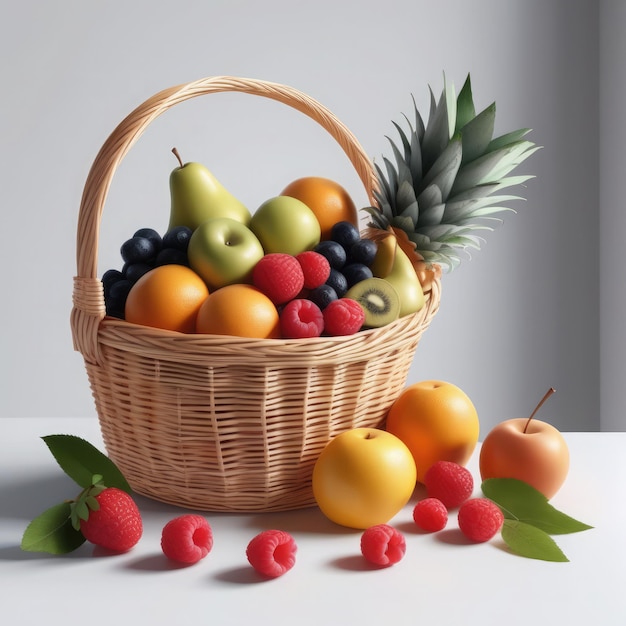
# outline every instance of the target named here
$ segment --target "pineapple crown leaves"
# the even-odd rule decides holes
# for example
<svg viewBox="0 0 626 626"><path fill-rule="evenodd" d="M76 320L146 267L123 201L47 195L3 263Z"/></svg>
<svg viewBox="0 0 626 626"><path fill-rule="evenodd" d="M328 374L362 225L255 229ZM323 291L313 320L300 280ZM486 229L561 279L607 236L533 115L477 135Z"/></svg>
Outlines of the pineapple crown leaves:
<svg viewBox="0 0 626 626"><path fill-rule="evenodd" d="M444 79L444 87L438 101L430 88L430 107L428 123L424 122L413 97L414 122L403 116L408 126L407 132L399 124L392 122L399 136L399 142L387 137L394 158L383 157L382 166L374 162L378 185L373 195L379 207L365 209L372 218L369 227L386 229L390 226L405 231L425 260L443 265L449 271L460 264L459 252L469 248L480 249L482 240L475 231L493 230L493 225L501 221L499 214L513 210L506 203L516 200L523 200L520 196L500 193L504 189L523 184L534 176L510 176L508 175L540 147L524 138L531 129L524 128L494 138L496 107L494 102L476 115L469 73L457 98L453 85Z"/></svg>

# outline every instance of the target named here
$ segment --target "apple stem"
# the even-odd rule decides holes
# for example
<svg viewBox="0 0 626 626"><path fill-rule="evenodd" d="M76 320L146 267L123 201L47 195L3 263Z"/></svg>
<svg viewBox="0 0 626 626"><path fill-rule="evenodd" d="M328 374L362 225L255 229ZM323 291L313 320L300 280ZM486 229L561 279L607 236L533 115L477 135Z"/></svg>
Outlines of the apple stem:
<svg viewBox="0 0 626 626"><path fill-rule="evenodd" d="M180 167L183 167L183 162L179 153L176 147L174 147L173 149L172 147L172 152L176 157L178 160L180 164Z"/></svg>
<svg viewBox="0 0 626 626"><path fill-rule="evenodd" d="M555 393L555 389L551 387L545 394L532 413L528 419L523 430L523 433L526 433L529 425L531 421L541 407L551 395Z"/></svg>

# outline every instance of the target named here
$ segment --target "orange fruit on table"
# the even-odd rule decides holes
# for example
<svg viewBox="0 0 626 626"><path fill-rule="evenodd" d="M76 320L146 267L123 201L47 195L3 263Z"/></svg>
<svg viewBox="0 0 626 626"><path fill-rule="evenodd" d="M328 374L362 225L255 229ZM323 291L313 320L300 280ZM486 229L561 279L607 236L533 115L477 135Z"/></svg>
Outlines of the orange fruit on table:
<svg viewBox="0 0 626 626"><path fill-rule="evenodd" d="M357 208L346 190L339 184L331 179L311 176L297 179L290 183L280 194L298 199L309 207L317 217L321 228L321 239L329 239L332 226L336 223L342 221L348 221L359 227Z"/></svg>
<svg viewBox="0 0 626 626"><path fill-rule="evenodd" d="M477 444L479 433L479 420L477 412L470 398L458 387L445 381L425 380L411 385L404 389L392 406L387 416L386 430L400 438L412 452L417 468L417 480L422 483L426 472L437 460L450 461L465 465L469 460Z"/></svg>
<svg viewBox="0 0 626 626"><path fill-rule="evenodd" d="M198 310L209 294L208 288L202 279L190 268L182 265L171 264L156 267L145 274L133 285L128 295L125 307L125 321L146 326L194 334Z"/></svg>
<svg viewBox="0 0 626 626"><path fill-rule="evenodd" d="M266 295L254 286L247 284L238 283L225 286L211 293L199 310L196 323L196 331L200 333L222 335L228 335L251 338L280 338L279 314L276 307Z"/></svg>

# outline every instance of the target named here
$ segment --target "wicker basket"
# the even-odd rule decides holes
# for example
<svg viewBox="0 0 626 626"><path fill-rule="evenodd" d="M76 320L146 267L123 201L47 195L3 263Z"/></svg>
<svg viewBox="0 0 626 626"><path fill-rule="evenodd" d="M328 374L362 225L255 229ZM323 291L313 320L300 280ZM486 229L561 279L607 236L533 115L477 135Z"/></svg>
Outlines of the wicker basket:
<svg viewBox="0 0 626 626"><path fill-rule="evenodd" d="M77 237L77 273L74 284L71 324L75 348L83 355L106 449L136 492L156 500L188 508L211 511L265 511L294 509L314 505L310 479L317 456L332 437L353 427L381 427L390 406L403 389L420 338L439 307L440 283L436 281L422 310L382 328L359 332L353 336L297 340L259 340L207 335L188 335L135 325L106 316L102 284L97 275L97 257L100 220L111 180L120 162L151 121L176 104L196 96L220 92L239 92L277 100L311 117L336 139L357 171L372 203L376 180L371 162L351 132L322 105L291 87L256 80L227 77L213 77L164 90L143 103L121 122L99 151L87 178L80 208Z"/></svg>

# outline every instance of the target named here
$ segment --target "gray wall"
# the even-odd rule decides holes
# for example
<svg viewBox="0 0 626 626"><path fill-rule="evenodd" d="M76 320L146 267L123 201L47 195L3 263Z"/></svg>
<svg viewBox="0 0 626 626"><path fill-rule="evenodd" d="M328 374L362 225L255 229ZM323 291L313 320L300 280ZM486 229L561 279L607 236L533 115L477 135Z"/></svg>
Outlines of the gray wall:
<svg viewBox="0 0 626 626"><path fill-rule="evenodd" d="M389 152L384 135L395 133L390 122L411 111L411 93L424 113L428 111L428 84L440 92L443 73L459 88L470 71L478 108L497 101L497 132L532 126L530 138L544 147L519 170L537 175L522 192L526 199L487 240L482 250L445 278L441 309L418 349L408 382L434 377L455 382L473 398L481 417L482 436L499 420L528 414L550 385L558 390L540 415L563 430L625 429L617 401L620 316L625 300L618 255L622 230L611 227L614 214L621 208L616 188L623 176L615 128L624 121L612 99L624 94L623 46L618 39L626 24L623 3L579 0L497 0L424 2L419 0L294 2L238 0L183 3L141 0L94 3L29 1L4 8L0 26L3 96L0 100L3 277L0 416L95 416L81 356L72 350L69 317L75 261L75 227L82 186L97 150L118 122L147 97L168 86L215 74L255 77L290 84L322 101L352 129L372 158ZM120 265L119 244L142 225L164 230L169 212L168 176L175 163L169 149L176 144L186 159L204 162L232 192L253 209L298 175L319 174L338 179L363 206L367 198L345 157L321 129L279 104L239 95L215 95L179 105L154 122L118 169L107 203L99 241L100 272Z"/></svg>

